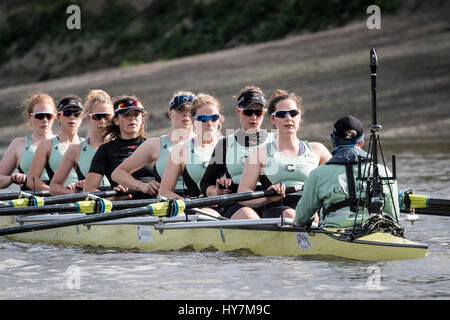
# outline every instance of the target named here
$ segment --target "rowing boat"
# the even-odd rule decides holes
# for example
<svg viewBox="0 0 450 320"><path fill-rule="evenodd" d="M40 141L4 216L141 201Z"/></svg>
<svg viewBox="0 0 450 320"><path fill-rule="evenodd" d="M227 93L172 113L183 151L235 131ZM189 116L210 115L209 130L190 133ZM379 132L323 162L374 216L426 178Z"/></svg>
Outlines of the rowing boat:
<svg viewBox="0 0 450 320"><path fill-rule="evenodd" d="M160 251L172 250L221 251L231 252L236 250L263 256L296 256L321 258L365 260L370 261L416 259L424 257L427 253L427 246L402 237L382 232L374 232L356 239L349 239L346 230L313 228L311 229L293 228L291 219L231 220L220 221L198 215L189 215L169 218L147 217L135 217L75 226L17 234L7 236L10 240L35 243L46 243L60 245L70 245ZM24 216L5 216L0 218L0 226L4 227L14 225L76 218L85 214L63 214Z"/></svg>

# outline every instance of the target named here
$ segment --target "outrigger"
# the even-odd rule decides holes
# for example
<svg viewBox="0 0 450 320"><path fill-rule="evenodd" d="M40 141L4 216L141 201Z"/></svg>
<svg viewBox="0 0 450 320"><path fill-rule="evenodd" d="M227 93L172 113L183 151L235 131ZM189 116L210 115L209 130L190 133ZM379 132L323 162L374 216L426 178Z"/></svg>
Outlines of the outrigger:
<svg viewBox="0 0 450 320"><path fill-rule="evenodd" d="M377 170L372 170L372 176L359 175L359 180L366 182L366 204L373 216L364 224L346 229L313 227L309 228L293 227L291 219L280 218L253 220L230 220L201 214L201 207L237 202L275 195L273 190L258 191L192 199L153 199L118 201L108 201L102 197L113 196L115 192L91 194L83 194L55 197L45 197L23 194L17 199L9 201L4 197L0 209L0 235L15 241L40 242L53 244L148 250L212 250L227 251L244 250L252 254L267 256L307 256L374 261L424 258L428 251L427 245L405 239L399 220L388 219L382 215L384 196L381 191L381 179L395 179L395 157L393 176L381 178ZM450 200L425 198L405 191L400 197L402 212L411 213L421 209L433 215L434 211L450 216ZM373 48L370 53L370 61L372 84L372 117L370 151L372 164L376 169L378 162L377 146L380 146L378 132L381 127L376 123L376 76L377 60L376 53ZM300 188L290 187L286 193L299 192ZM190 210L197 214L181 214Z"/></svg>

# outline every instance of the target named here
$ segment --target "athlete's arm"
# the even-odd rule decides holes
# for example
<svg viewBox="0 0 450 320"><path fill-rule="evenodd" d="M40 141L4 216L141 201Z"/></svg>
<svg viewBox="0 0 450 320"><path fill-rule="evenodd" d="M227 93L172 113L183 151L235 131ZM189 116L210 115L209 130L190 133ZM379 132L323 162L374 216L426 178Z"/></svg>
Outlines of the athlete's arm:
<svg viewBox="0 0 450 320"><path fill-rule="evenodd" d="M178 178L182 174L184 170L187 156L186 151L183 144L179 144L174 146L171 152L166 165L159 189L158 195L169 198L182 198L174 192Z"/></svg>
<svg viewBox="0 0 450 320"><path fill-rule="evenodd" d="M6 150L4 155L0 163L0 188L6 188L13 183L21 185L27 180L25 174L17 173L13 173L16 168L18 167L20 159L19 153L21 153L24 147L25 141L26 138L16 138L11 142Z"/></svg>
<svg viewBox="0 0 450 320"><path fill-rule="evenodd" d="M331 159L332 156L328 149L321 143L317 142L312 142L310 144L316 155L319 159L319 165L321 165L327 162Z"/></svg>

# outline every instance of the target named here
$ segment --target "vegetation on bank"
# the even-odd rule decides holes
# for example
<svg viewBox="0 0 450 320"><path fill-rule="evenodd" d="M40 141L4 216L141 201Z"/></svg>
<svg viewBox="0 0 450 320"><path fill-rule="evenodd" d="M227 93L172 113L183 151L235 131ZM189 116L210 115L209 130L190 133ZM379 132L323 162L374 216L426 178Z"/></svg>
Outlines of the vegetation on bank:
<svg viewBox="0 0 450 320"><path fill-rule="evenodd" d="M6 66L13 60L20 59L31 52L36 65L48 71L40 73L38 81L67 74L83 73L90 70L166 59L213 51L245 44L257 43L284 37L290 34L305 32L312 32L342 25L354 19L365 19L367 6L374 4L379 5L383 13L397 11L400 0L251 0L244 1L226 0L149 0L145 1L125 0L94 1L84 0L46 0L24 1L7 1L0 26L0 66ZM81 30L69 30L66 26L66 21L71 14L66 13L67 7L74 4L81 8ZM30 67L24 61L22 65L25 69ZM50 49L36 50L39 46ZM46 55L51 55L51 59L47 59ZM12 73L18 70L10 69ZM58 64L65 67L58 68Z"/></svg>

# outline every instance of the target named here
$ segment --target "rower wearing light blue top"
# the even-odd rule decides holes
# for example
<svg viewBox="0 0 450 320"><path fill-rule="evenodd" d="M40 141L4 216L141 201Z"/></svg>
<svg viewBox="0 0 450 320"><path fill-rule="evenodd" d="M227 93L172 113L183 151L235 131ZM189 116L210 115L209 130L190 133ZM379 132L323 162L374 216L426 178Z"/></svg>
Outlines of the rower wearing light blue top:
<svg viewBox="0 0 450 320"><path fill-rule="evenodd" d="M71 145L65 153L59 166L50 184L50 193L53 195L68 194L82 191L86 177L88 175L92 160L99 147L102 142L102 136L109 121L113 118L114 112L112 102L109 95L102 90L91 90L88 95L83 111L83 116L89 118L90 129L88 139L82 139L81 143ZM104 175L100 183L100 187L104 189L109 189L110 185L109 181ZM68 182L75 179L75 183Z"/></svg>
<svg viewBox="0 0 450 320"><path fill-rule="evenodd" d="M152 137L140 145L134 153L117 167L112 174L112 179L125 187L155 196L158 194L161 181L171 152L176 144L193 138L192 125L192 121L190 111L192 104L196 97L192 92L186 91L179 91L174 93L169 103L168 117L170 118L172 125L172 130L167 135L163 135L159 137ZM153 167L155 180L150 182L139 181L132 176L132 173L149 164ZM186 186L181 176L177 180L175 187L175 192L182 195L187 194Z"/></svg>
<svg viewBox="0 0 450 320"><path fill-rule="evenodd" d="M53 179L54 174L60 165L65 152L71 144L79 144L82 140L78 135L78 130L82 121L81 112L83 108L80 97L74 95L64 96L59 102L57 109L58 117L61 126L61 130L58 136L52 139L47 140L40 143L37 149L29 172L29 176L27 180L27 187L33 190L48 190L49 186L40 179L42 172L46 169L50 179ZM70 175L66 182L66 186L78 181L74 170Z"/></svg>
<svg viewBox="0 0 450 320"><path fill-rule="evenodd" d="M35 152L39 144L53 137L52 128L56 114L56 106L52 97L44 93L38 93L27 99L23 104L24 108L23 115L30 126L32 130L32 134L26 137L15 138L9 145L5 151L0 163L0 188L6 188L13 184L17 184L22 190L26 189L26 181L28 177L32 162L35 156ZM48 184L49 178L47 172L43 169L38 178Z"/></svg>
<svg viewBox="0 0 450 320"><path fill-rule="evenodd" d="M236 100L235 113L239 120L241 127L218 142L212 156L201 182L202 193L208 196L213 196L237 192L240 183L245 162L250 152L254 149L262 145L272 142L275 139L273 133L260 129L264 118L266 101L263 91L259 87L251 85L243 88L238 95L234 97ZM256 209L244 206L238 203L222 205L219 209L220 214L226 218L239 219L244 219L259 218L262 213L262 209ZM258 181L257 186L257 190L261 190L261 185Z"/></svg>
<svg viewBox="0 0 450 320"><path fill-rule="evenodd" d="M220 111L221 107L217 99L210 95L204 94L198 94L191 107L191 118L193 122L195 137L181 144L174 146L167 163L161 183L158 195L169 198L181 198L174 191L179 176L182 176L184 181L188 188L188 196L193 197L198 197L203 196L200 189L200 181L205 171L211 155L217 142L221 138L220 131L222 117ZM215 216L220 216L216 211L210 208L202 208L202 212L206 212Z"/></svg>
<svg viewBox="0 0 450 320"><path fill-rule="evenodd" d="M277 130L275 141L252 150L245 164L238 192L247 192L254 191L259 180L265 190L276 190L278 196L269 197L242 202L240 204L252 207L264 207L262 218L280 217L293 218L295 214L295 208L299 199L299 194L285 196L286 186L301 186L314 168L326 162L332 156L322 143L301 141L296 137L300 126L302 99L293 93L289 93L284 90L276 90L272 95L268 105L268 112L272 123Z"/></svg>

